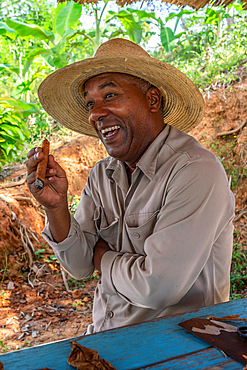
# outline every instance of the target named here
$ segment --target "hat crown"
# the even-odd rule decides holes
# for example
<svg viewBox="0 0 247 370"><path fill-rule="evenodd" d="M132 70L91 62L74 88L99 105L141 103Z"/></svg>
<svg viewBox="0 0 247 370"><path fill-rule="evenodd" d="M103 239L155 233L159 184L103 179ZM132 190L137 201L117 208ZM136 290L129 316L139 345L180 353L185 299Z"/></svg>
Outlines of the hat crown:
<svg viewBox="0 0 247 370"><path fill-rule="evenodd" d="M118 39L113 39L106 42L101 45L100 45L95 54L94 57L115 56L125 55L150 57L148 53L138 45L130 41L125 39L117 38Z"/></svg>

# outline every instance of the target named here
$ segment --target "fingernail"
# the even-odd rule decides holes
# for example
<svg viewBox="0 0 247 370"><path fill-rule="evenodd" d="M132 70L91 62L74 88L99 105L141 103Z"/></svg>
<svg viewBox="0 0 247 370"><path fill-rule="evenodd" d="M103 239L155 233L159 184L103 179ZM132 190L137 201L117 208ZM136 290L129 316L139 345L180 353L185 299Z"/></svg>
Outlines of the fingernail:
<svg viewBox="0 0 247 370"><path fill-rule="evenodd" d="M36 147L35 150L36 154L38 151L38 147Z"/></svg>
<svg viewBox="0 0 247 370"><path fill-rule="evenodd" d="M39 153L37 153L34 155L35 159L39 159Z"/></svg>
<svg viewBox="0 0 247 370"><path fill-rule="evenodd" d="M54 173L54 169L49 169L49 173L52 174Z"/></svg>

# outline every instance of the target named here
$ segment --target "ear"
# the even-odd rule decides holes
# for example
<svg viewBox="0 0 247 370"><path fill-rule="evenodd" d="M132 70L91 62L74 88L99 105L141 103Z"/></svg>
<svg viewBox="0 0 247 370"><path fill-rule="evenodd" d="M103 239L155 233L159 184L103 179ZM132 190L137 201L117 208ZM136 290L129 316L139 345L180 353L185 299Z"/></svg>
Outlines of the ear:
<svg viewBox="0 0 247 370"><path fill-rule="evenodd" d="M162 101L162 96L158 88L154 87L151 87L147 92L149 101L150 111L152 113L156 113L160 109Z"/></svg>

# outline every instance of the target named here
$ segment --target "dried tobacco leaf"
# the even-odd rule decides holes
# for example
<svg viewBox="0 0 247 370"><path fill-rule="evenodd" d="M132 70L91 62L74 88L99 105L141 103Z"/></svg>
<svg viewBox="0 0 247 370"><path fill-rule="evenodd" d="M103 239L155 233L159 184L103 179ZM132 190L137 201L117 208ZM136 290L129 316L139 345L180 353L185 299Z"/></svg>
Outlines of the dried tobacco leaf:
<svg viewBox="0 0 247 370"><path fill-rule="evenodd" d="M78 370L116 370L110 363L103 359L101 359L97 351L92 349L87 348L82 346L78 343L74 341L72 341L72 348L68 361L67 361L69 365L73 366Z"/></svg>
<svg viewBox="0 0 247 370"><path fill-rule="evenodd" d="M221 317L215 317L211 315L210 316L206 318L209 320L222 321L247 321L247 318L240 318L240 315L232 315Z"/></svg>
<svg viewBox="0 0 247 370"><path fill-rule="evenodd" d="M0 370L4 370L3 364L0 360Z"/></svg>

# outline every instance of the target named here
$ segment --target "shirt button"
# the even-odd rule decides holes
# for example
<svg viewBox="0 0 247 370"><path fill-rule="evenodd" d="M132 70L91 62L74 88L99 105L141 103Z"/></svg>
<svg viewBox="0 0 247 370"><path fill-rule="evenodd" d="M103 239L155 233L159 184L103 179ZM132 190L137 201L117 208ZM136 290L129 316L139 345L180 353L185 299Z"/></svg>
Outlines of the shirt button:
<svg viewBox="0 0 247 370"><path fill-rule="evenodd" d="M107 311L109 312L107 314L109 318L112 318L114 315L115 314L111 311Z"/></svg>
<svg viewBox="0 0 247 370"><path fill-rule="evenodd" d="M133 233L134 238L139 239L140 238L140 234L136 233Z"/></svg>

